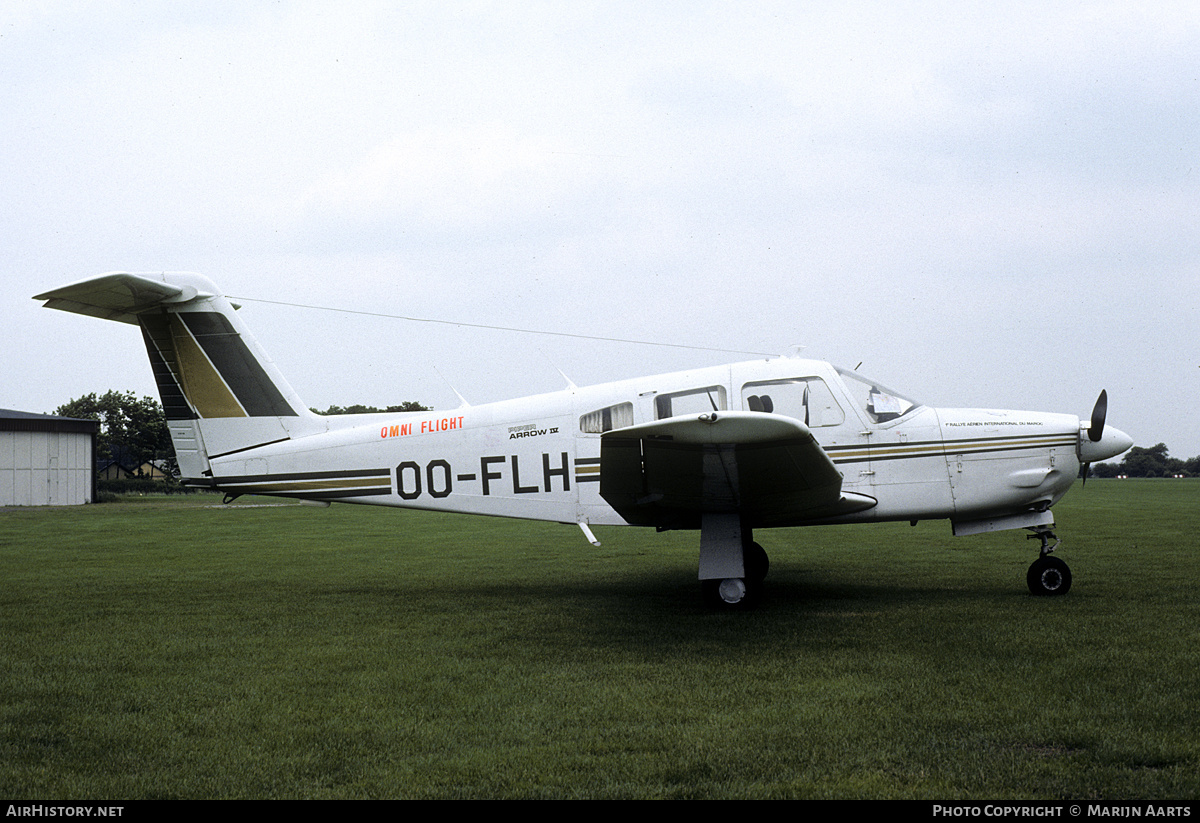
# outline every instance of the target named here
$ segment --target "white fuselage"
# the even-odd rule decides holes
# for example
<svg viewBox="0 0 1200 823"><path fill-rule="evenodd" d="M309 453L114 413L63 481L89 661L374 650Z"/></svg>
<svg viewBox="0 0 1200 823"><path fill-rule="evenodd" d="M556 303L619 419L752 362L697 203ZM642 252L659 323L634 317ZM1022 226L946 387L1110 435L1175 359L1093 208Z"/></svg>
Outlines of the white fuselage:
<svg viewBox="0 0 1200 823"><path fill-rule="evenodd" d="M939 519L974 521L1045 509L1062 497L1079 473L1080 419L1074 415L971 409L935 409L876 392L875 387L821 361L777 358L640 378L453 410L321 418L327 430L210 459L211 485L233 493L256 493L585 524L623 524L627 522L599 495L601 431L677 416L719 410L761 410L759 397L772 397L773 412L800 417L843 475L843 490L877 499L871 509L824 520L787 523ZM880 412L881 397L896 401L890 412Z"/></svg>

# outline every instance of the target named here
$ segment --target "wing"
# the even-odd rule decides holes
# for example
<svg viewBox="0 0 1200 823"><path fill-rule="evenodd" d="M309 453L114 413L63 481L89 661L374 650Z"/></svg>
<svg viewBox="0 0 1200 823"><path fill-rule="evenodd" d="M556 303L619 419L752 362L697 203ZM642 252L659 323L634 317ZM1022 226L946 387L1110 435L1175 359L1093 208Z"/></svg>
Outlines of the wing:
<svg viewBox="0 0 1200 823"><path fill-rule="evenodd" d="M701 513L739 513L750 526L789 525L871 508L877 503L873 497L842 491L842 475L804 424L790 417L760 412L719 412L697 416L683 416L615 430L602 435L600 495L631 524L675 528L698 528Z"/></svg>

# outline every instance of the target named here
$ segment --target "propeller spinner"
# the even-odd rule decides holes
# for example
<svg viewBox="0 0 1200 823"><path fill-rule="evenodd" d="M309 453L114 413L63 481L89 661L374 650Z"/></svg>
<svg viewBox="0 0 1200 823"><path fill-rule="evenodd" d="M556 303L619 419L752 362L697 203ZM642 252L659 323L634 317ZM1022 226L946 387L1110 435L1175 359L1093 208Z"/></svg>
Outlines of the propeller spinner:
<svg viewBox="0 0 1200 823"><path fill-rule="evenodd" d="M1107 391L1101 391L1092 412L1090 422L1086 428L1087 438L1083 437L1083 429L1081 424L1078 451L1080 460L1083 465L1083 475L1086 481L1089 466L1094 461L1105 460L1120 454L1132 446L1133 441L1127 434L1113 427L1106 427L1107 401Z"/></svg>

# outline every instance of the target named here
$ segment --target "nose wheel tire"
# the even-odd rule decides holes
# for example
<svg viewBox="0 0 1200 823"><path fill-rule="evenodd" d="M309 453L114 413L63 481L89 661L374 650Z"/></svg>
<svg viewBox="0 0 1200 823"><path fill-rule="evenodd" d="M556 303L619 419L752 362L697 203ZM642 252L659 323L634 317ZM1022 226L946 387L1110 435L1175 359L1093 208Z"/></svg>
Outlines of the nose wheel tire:
<svg viewBox="0 0 1200 823"><path fill-rule="evenodd" d="M1066 563L1055 557L1046 555L1041 557L1030 566L1027 575L1027 582L1031 593L1036 596L1059 596L1067 593L1071 587L1072 577L1070 570Z"/></svg>

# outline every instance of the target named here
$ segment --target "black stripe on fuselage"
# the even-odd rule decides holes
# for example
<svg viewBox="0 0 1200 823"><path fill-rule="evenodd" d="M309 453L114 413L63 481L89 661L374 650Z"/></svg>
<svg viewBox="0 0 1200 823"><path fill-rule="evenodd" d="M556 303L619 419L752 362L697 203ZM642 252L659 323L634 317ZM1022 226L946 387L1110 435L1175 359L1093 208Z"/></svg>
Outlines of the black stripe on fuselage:
<svg viewBox="0 0 1200 823"><path fill-rule="evenodd" d="M393 494L391 487L371 487L348 490L295 490L263 488L253 487L221 489L227 493L238 494L251 494L256 495L321 500L334 498L339 499L343 498L381 496Z"/></svg>
<svg viewBox="0 0 1200 823"><path fill-rule="evenodd" d="M300 472L220 477L214 478L214 486L228 493L265 495L309 499L333 499L390 495L393 491L390 480L391 470L383 468L372 469Z"/></svg>
<svg viewBox="0 0 1200 823"><path fill-rule="evenodd" d="M303 472L216 477L214 479L218 484L241 483L256 483L280 481L307 481L358 478L383 477L390 477L392 470L385 468L370 469Z"/></svg>
<svg viewBox="0 0 1200 823"><path fill-rule="evenodd" d="M601 458L577 458L574 460L575 468L575 481L578 483L585 483L600 482L601 477L600 472Z"/></svg>
<svg viewBox="0 0 1200 823"><path fill-rule="evenodd" d="M291 437L285 437L274 440L243 447L218 454L209 455L209 459L212 460L264 447L266 446L289 441Z"/></svg>

